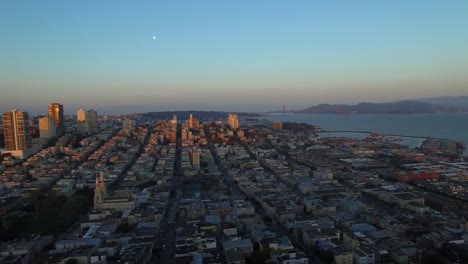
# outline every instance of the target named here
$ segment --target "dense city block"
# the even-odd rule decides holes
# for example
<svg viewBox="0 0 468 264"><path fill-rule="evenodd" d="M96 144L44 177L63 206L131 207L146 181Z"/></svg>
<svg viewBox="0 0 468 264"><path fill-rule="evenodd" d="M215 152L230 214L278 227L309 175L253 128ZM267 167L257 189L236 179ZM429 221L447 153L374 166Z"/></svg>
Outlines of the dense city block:
<svg viewBox="0 0 468 264"><path fill-rule="evenodd" d="M222 119L205 111L203 118L188 113L187 119L179 119L176 112L169 118L161 119L155 113L112 116L98 116L95 110L79 110L76 117L53 114L64 110L58 104L50 104L50 115L29 122L27 113L16 110L3 114L6 147L0 167L0 239L0 263L7 263L331 263L466 263L468 259L468 183L468 164L461 159L455 142L428 138L421 147L416 149L401 145L397 138L373 133L362 139L320 136L320 127L306 124L271 122L245 115L229 114ZM35 121L40 131L40 137L10 132L12 121L22 125L25 130Z"/></svg>

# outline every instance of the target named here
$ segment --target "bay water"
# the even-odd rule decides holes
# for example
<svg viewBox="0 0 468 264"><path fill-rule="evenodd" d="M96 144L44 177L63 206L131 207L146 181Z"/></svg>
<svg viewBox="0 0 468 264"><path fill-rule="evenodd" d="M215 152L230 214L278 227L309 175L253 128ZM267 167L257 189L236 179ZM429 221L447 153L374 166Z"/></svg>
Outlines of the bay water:
<svg viewBox="0 0 468 264"><path fill-rule="evenodd" d="M301 122L313 125L319 125L323 130L334 131L370 131L385 134L394 134L410 136L429 137L445 138L468 144L468 113L456 113L452 114L444 113L436 113L434 114L419 114L397 115L370 114L362 115L346 115L324 114L274 114L259 117L259 119L263 119L271 121L290 122ZM424 139L401 137L401 144L407 145L411 147L419 147ZM353 137L356 138L363 138L368 136L367 134L351 133L326 133L319 136ZM465 155L468 155L468 150L465 148Z"/></svg>

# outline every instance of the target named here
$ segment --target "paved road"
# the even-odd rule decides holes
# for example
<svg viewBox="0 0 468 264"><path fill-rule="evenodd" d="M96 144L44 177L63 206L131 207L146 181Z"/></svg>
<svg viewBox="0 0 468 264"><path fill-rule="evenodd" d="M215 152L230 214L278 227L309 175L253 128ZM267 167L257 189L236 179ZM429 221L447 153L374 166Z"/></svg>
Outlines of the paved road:
<svg viewBox="0 0 468 264"><path fill-rule="evenodd" d="M175 249L174 247L175 243L175 230L177 227L177 223L166 223L162 225L161 226L161 233L160 233L158 241L159 245L158 245L160 249L158 257L158 263L173 263L173 257Z"/></svg>
<svg viewBox="0 0 468 264"><path fill-rule="evenodd" d="M225 168L222 163L216 150L213 145L211 141L208 136L208 146L209 146L215 161L218 167L222 174L223 179L228 186L231 193L235 193L242 194L247 197L239 187L234 182L232 177ZM288 237L291 242L295 247L300 249L308 255L309 259L309 263L317 263L315 256L311 255L309 250L289 232L286 227L279 223L277 223L272 225L276 228L276 232L278 236L284 236ZM248 199L255 207L255 212L265 218L269 216L264 210L261 206L252 199ZM251 157L253 159L258 160L257 158L245 144L242 144ZM205 133L209 134L206 128ZM269 168L264 168L267 170Z"/></svg>
<svg viewBox="0 0 468 264"><path fill-rule="evenodd" d="M177 133L176 150L174 164L174 174L172 179L172 183L171 194L168 202L166 214L161 222L160 231L159 235L155 243L155 247L160 249L159 253L156 257L158 263L174 263L175 243L177 223L177 218L178 198L176 194L180 172L181 172L181 128L178 124Z"/></svg>

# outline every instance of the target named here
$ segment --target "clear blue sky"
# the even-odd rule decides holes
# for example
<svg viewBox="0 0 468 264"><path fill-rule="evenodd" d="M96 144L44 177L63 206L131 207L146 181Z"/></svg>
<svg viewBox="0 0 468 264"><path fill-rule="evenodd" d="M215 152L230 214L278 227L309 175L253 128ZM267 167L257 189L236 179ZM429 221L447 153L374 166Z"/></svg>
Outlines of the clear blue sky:
<svg viewBox="0 0 468 264"><path fill-rule="evenodd" d="M284 104L289 108L301 108L320 103L354 103L364 101L382 102L402 99L446 95L468 95L468 0L439 1L421 0L407 1L281 1L277 0L263 1L115 1L31 1L0 1L0 111L17 108L35 113L46 112L48 102L59 102L64 104L67 113L73 113L80 107L97 109L101 113L114 113L122 111L179 110L197 109L202 110L257 111L279 109Z"/></svg>

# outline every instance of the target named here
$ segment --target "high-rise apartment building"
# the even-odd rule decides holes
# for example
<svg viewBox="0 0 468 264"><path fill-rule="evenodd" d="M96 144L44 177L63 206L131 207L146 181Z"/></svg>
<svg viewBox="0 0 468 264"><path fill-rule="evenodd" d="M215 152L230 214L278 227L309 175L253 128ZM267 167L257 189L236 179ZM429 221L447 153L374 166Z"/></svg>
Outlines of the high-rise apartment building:
<svg viewBox="0 0 468 264"><path fill-rule="evenodd" d="M193 115L191 114L190 113L189 118L188 127L191 128L193 128Z"/></svg>
<svg viewBox="0 0 468 264"><path fill-rule="evenodd" d="M230 129L237 129L239 127L239 123L238 119L237 114L229 114L228 117L227 121L228 125L232 128Z"/></svg>
<svg viewBox="0 0 468 264"><path fill-rule="evenodd" d="M87 117L88 129L88 133L90 133L90 134L98 132L97 117L97 113L95 110L91 109L87 111Z"/></svg>
<svg viewBox="0 0 468 264"><path fill-rule="evenodd" d="M78 123L80 121L86 121L87 117L87 114L85 110L81 108L77 111L77 119Z"/></svg>
<svg viewBox="0 0 468 264"><path fill-rule="evenodd" d="M77 132L81 134L92 134L97 132L98 131L97 118L97 113L95 110L91 109L87 111L83 110L85 109L80 108L77 112Z"/></svg>
<svg viewBox="0 0 468 264"><path fill-rule="evenodd" d="M51 138L57 135L56 130L55 121L53 117L49 115L47 115L38 119L39 128L40 138L42 138L46 139Z"/></svg>
<svg viewBox="0 0 468 264"><path fill-rule="evenodd" d="M29 128L29 117L28 113L18 110L11 110L3 113L3 124L4 130L5 146L8 152L9 151L24 150L32 148L32 141Z"/></svg>
<svg viewBox="0 0 468 264"><path fill-rule="evenodd" d="M192 164L193 168L195 168L199 169L200 167L200 161L201 153L199 149L193 149L192 154L191 152L192 160Z"/></svg>
<svg viewBox="0 0 468 264"><path fill-rule="evenodd" d="M135 131L136 125L136 120L134 120L126 118L126 119L123 120L122 125L124 130L133 131Z"/></svg>
<svg viewBox="0 0 468 264"><path fill-rule="evenodd" d="M81 108L77 111L77 118L76 129L78 133L82 134L86 134L88 130L87 119L87 114L85 110Z"/></svg>
<svg viewBox="0 0 468 264"><path fill-rule="evenodd" d="M200 122L197 118L193 117L193 114L190 114L189 117L190 118L186 120L185 123L184 123L187 128L192 129L199 129L200 127Z"/></svg>
<svg viewBox="0 0 468 264"><path fill-rule="evenodd" d="M275 130L281 130L282 128L282 122L276 121L274 121L272 125L272 128Z"/></svg>
<svg viewBox="0 0 468 264"><path fill-rule="evenodd" d="M60 135L64 132L65 127L64 126L64 118L63 105L58 103L52 103L48 105L49 116L53 119L57 134Z"/></svg>

